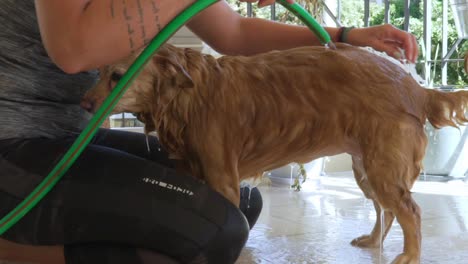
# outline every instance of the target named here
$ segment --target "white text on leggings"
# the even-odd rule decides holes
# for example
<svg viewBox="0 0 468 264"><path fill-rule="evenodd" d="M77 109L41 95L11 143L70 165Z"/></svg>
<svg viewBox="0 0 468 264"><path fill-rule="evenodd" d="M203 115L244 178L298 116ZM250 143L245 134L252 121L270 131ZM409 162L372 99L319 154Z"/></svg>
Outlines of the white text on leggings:
<svg viewBox="0 0 468 264"><path fill-rule="evenodd" d="M147 178L142 178L143 182L155 185L157 185L164 188L182 193L190 196L194 195L194 193L192 191L164 182L153 179Z"/></svg>

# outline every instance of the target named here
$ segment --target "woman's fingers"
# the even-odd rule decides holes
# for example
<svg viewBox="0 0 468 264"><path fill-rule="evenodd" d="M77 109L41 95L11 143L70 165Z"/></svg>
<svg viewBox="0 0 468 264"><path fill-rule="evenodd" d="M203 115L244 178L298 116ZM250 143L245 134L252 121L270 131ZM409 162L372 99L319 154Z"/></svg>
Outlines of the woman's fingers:
<svg viewBox="0 0 468 264"><path fill-rule="evenodd" d="M399 46L405 51L406 57L409 61L413 63L416 62L418 55L418 46L417 41L415 36L407 32L399 30L396 30L392 33L396 35L395 36L392 40L394 40L398 41L400 45Z"/></svg>
<svg viewBox="0 0 468 264"><path fill-rule="evenodd" d="M362 46L369 46L379 51L385 52L389 55L399 59L405 59L413 63L416 62L419 52L416 37L410 33L399 29L391 25L388 24L384 25L362 28L353 29L348 34L348 43L353 45ZM405 58L400 58L401 53L399 49L404 50Z"/></svg>

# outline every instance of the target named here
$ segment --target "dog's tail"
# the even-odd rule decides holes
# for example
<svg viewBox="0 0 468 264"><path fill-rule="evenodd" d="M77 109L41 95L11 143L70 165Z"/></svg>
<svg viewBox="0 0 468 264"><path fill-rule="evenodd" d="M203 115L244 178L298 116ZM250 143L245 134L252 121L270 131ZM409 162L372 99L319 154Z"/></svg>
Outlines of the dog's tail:
<svg viewBox="0 0 468 264"><path fill-rule="evenodd" d="M468 124L468 91L446 92L439 91L435 90L427 90L427 98L425 106L425 111L427 115L428 120L435 128L439 128L447 126L451 126L455 127L458 125L463 125Z"/></svg>

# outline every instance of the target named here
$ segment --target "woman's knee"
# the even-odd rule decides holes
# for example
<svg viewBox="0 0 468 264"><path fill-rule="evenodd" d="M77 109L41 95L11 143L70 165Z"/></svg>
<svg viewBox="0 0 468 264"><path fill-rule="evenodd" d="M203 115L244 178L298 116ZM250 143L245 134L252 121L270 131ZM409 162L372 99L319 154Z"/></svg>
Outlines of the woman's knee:
<svg viewBox="0 0 468 264"><path fill-rule="evenodd" d="M241 191L241 197L240 208L238 208L223 197L215 200L218 202L224 204L225 212L225 221L221 224L219 224L219 230L195 260L207 263L234 263L239 256L248 238L249 232L257 220L262 209L263 204L261 195L258 189L254 188L250 190L243 188Z"/></svg>
<svg viewBox="0 0 468 264"><path fill-rule="evenodd" d="M210 242L199 257L206 261L208 263L234 263L239 256L248 238L249 230L249 226L247 220L242 212L235 206L229 203L226 213L227 215L225 223L219 227L219 231L215 237Z"/></svg>

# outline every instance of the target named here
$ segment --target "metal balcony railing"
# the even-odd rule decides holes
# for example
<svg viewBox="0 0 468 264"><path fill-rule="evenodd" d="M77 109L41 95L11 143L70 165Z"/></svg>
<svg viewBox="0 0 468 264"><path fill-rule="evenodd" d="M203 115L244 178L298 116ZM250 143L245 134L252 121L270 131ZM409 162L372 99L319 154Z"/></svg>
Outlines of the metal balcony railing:
<svg viewBox="0 0 468 264"><path fill-rule="evenodd" d="M430 84L430 76L431 68L436 64L440 64L442 68L441 80L436 81L443 86L449 86L453 84L447 83L447 63L455 62L459 62L463 60L462 58L451 58L453 53L463 40L468 39L468 0L450 0L458 32L458 39L449 49L448 44L448 24L449 0L442 0L442 42L440 56L433 58L431 50L432 46L432 39L431 41L433 27L432 22L432 5L431 1L423 0L423 11L424 15L423 28L422 46L424 50L420 50L424 57L416 63L421 64L423 69L420 73L425 80L426 84ZM341 14L341 0L336 0L336 10L332 11L326 3L331 0L322 0L323 4L324 10L333 20L337 27L343 26L340 20ZM404 24L403 29L409 31L411 27L410 22L410 0L404 0ZM370 4L371 0L363 0L364 8L364 26L369 26L370 22ZM384 22L389 24L390 18L390 0L372 0L382 2L384 9ZM272 4L270 20L276 20L276 7ZM246 3L247 7L247 15L251 17L253 15L252 8L252 3ZM465 15L467 17L465 22Z"/></svg>

